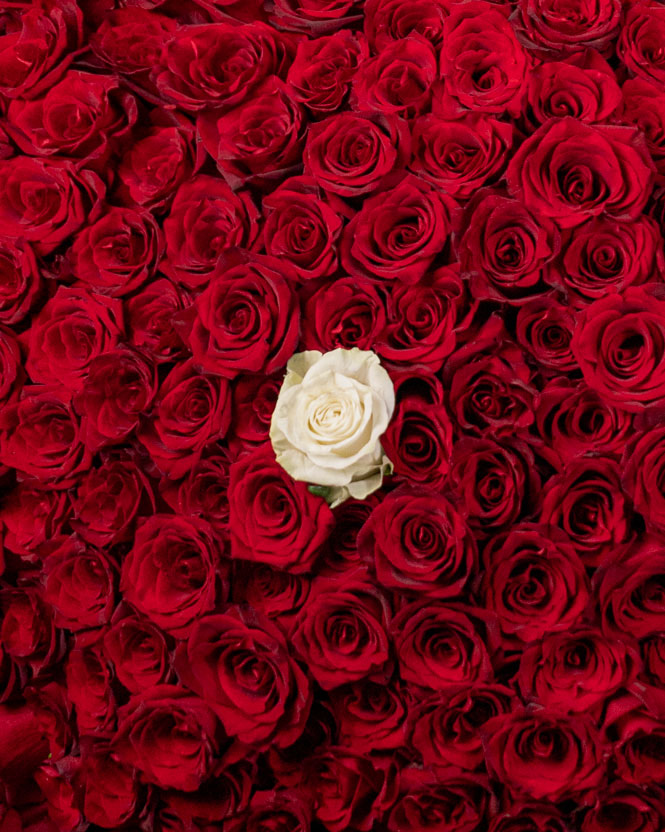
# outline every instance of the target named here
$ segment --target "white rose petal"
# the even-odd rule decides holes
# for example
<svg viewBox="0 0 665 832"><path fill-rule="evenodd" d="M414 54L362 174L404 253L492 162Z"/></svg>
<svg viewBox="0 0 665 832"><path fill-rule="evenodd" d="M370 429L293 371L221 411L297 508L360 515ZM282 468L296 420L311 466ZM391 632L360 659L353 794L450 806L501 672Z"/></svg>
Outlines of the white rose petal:
<svg viewBox="0 0 665 832"><path fill-rule="evenodd" d="M374 352L356 349L339 349L323 354L317 351L298 353L290 359L271 421L270 436L278 463L295 479L326 488L328 501L334 506L351 497L362 499L380 487L384 475L392 472L392 465L383 452L380 440L390 421L395 407L394 389L389 376Z"/></svg>

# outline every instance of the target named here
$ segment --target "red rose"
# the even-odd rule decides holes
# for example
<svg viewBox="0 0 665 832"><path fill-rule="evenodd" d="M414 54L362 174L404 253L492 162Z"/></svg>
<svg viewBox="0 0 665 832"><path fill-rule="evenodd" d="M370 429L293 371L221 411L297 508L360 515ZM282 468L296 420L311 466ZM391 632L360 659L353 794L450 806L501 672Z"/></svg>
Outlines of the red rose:
<svg viewBox="0 0 665 832"><path fill-rule="evenodd" d="M459 253L462 276L469 278L470 290L474 297L483 300L505 301L509 303L520 304L547 291L551 263L560 248L560 236L552 222L545 218L534 215L519 201L496 194L482 192L470 205L467 228L460 242Z"/></svg>
<svg viewBox="0 0 665 832"><path fill-rule="evenodd" d="M121 684L134 694L168 681L170 674L170 659L165 637L161 631L147 619L141 617L131 611L118 607L110 626L103 638L104 654L114 667L116 677Z"/></svg>
<svg viewBox="0 0 665 832"><path fill-rule="evenodd" d="M530 59L519 42L503 10L498 6L482 0L474 0L461 6L453 5L443 27L443 45L440 57L440 74L444 80L445 92L459 107L479 112L500 114L505 112L514 117L519 114L526 89L526 77Z"/></svg>
<svg viewBox="0 0 665 832"><path fill-rule="evenodd" d="M215 162L222 176L234 190L249 183L261 186L284 178L288 171L300 163L306 123L301 105L291 97L289 88L275 75L271 75L256 91L251 100L222 115L214 111L204 111L197 119L198 134L206 150Z"/></svg>
<svg viewBox="0 0 665 832"><path fill-rule="evenodd" d="M193 517L201 517L212 526L218 536L226 537L229 524L228 490L230 461L227 453L213 445L189 471L186 477L177 484L165 477L160 486L160 492L175 513Z"/></svg>
<svg viewBox="0 0 665 832"><path fill-rule="evenodd" d="M187 642L181 643L176 653L175 666L182 683L199 695L218 716L229 736L237 736L241 742L263 748L275 744L280 747L291 745L302 734L312 700L308 679L299 666L289 655L285 638L275 625L252 610L237 606L229 606L212 615L199 619L191 630Z"/></svg>
<svg viewBox="0 0 665 832"><path fill-rule="evenodd" d="M138 439L147 450L159 470L171 478L178 478L185 474L200 458L205 448L225 435L231 420L231 398L229 384L225 379L197 373L192 361L187 361L174 367L161 385L150 418L144 421L137 434Z"/></svg>
<svg viewBox="0 0 665 832"><path fill-rule="evenodd" d="M556 528L523 523L490 540L482 554L487 568L482 583L486 609L495 613L506 647L519 649L521 645L543 637L547 633L569 630L579 620L586 609L590 593L589 582L582 563L566 536Z"/></svg>
<svg viewBox="0 0 665 832"><path fill-rule="evenodd" d="M198 616L209 611L226 591L220 545L208 524L198 519L155 514L143 522L138 528L132 549L123 561L120 585L124 598L158 626L177 637L186 637Z"/></svg>
<svg viewBox="0 0 665 832"><path fill-rule="evenodd" d="M309 577L271 568L265 564L246 562L238 562L234 574L233 588L234 588L233 600L247 604L273 621L284 632L289 632L294 617L306 601L309 593L311 582Z"/></svg>
<svg viewBox="0 0 665 832"><path fill-rule="evenodd" d="M197 111L213 106L235 107L248 98L262 82L274 74L282 76L290 59L291 39L258 21L241 27L224 22L220 23L181 27L166 42L157 65L153 70L152 77L161 94L184 110Z"/></svg>
<svg viewBox="0 0 665 832"><path fill-rule="evenodd" d="M341 112L309 127L304 155L305 169L324 190L346 197L356 197L375 191L384 185L394 171L402 169L408 158L410 150L410 135L403 121L396 117L382 114Z"/></svg>
<svg viewBox="0 0 665 832"><path fill-rule="evenodd" d="M541 803L525 801L510 802L508 808L494 817L489 828L489 832L572 832L573 828L561 812L552 803Z"/></svg>
<svg viewBox="0 0 665 832"><path fill-rule="evenodd" d="M19 665L28 667L35 676L62 658L64 644L62 634L55 627L53 611L39 588L29 587L22 589L4 589L0 595L0 605L3 615L0 633L4 654Z"/></svg>
<svg viewBox="0 0 665 832"><path fill-rule="evenodd" d="M107 160L113 144L126 138L137 118L138 112L136 98L119 86L118 78L70 70L61 80L41 95L29 101L18 99L11 102L7 115L8 132L22 151L31 155L49 155L68 156L85 159L88 165L95 160L98 167Z"/></svg>
<svg viewBox="0 0 665 832"><path fill-rule="evenodd" d="M609 125L590 126L569 117L546 122L521 145L508 166L507 179L509 191L524 201L528 208L554 220L562 228L569 228L580 224L590 217L604 212L619 219L636 219L647 201L652 185L653 165L641 136L632 128Z"/></svg>
<svg viewBox="0 0 665 832"><path fill-rule="evenodd" d="M86 445L95 451L102 447L126 441L138 425L141 415L148 412L157 392L157 377L155 367L140 352L124 347L101 353L89 363L87 376L82 388L75 397L75 408L82 418L82 430Z"/></svg>
<svg viewBox="0 0 665 832"><path fill-rule="evenodd" d="M287 180L262 201L265 218L263 237L265 250L268 255L285 260L291 264L301 279L312 279L331 275L337 268L336 242L342 227L342 219L323 198L313 178L307 177L294 177Z"/></svg>
<svg viewBox="0 0 665 832"><path fill-rule="evenodd" d="M637 436L625 449L622 464L622 485L631 498L635 508L644 518L649 528L657 533L662 533L665 529L665 428L657 427Z"/></svg>
<svg viewBox="0 0 665 832"><path fill-rule="evenodd" d="M137 807L139 798L137 779L135 772L103 753L93 755L86 755L79 773L78 787L83 793L83 811L86 819L102 828L111 829L118 828L131 819Z"/></svg>
<svg viewBox="0 0 665 832"><path fill-rule="evenodd" d="M621 221L608 217L596 217L566 233L562 242L560 263L550 274L551 281L561 286L566 291L571 306L582 307L615 291L620 292L628 287L649 282L665 272L662 237L655 222L645 215L629 221Z"/></svg>
<svg viewBox="0 0 665 832"><path fill-rule="evenodd" d="M153 281L146 287L125 302L126 316L126 327L131 344L146 351L155 361L160 363L181 357L184 351L184 344L173 325L176 313L182 311L190 301L185 293L168 280L161 278Z"/></svg>
<svg viewBox="0 0 665 832"><path fill-rule="evenodd" d="M354 7L359 4L360 0L312 0L308 3L303 0L274 0L272 17L276 26L290 31L307 32L313 35L322 34L336 30L347 24L351 24L360 19L360 11Z"/></svg>
<svg viewBox="0 0 665 832"><path fill-rule="evenodd" d="M532 356L544 375L551 375L555 373L573 373L578 370L578 364L571 348L572 339L575 329L576 319L567 305L560 304L550 296L531 299L518 311L516 327L517 340Z"/></svg>
<svg viewBox="0 0 665 832"><path fill-rule="evenodd" d="M621 3L617 0L604 0L589 8L584 1L576 0L564 8L556 7L551 0L519 0L517 21L520 28L520 33L529 46L544 57L564 57L569 54L583 51L589 47L594 48L606 53L611 51L611 44L617 33L621 14Z"/></svg>
<svg viewBox="0 0 665 832"><path fill-rule="evenodd" d="M440 495L425 489L406 488L391 493L374 509L359 534L357 544L360 555L374 570L379 584L390 590L397 589L408 592L416 592L436 598L453 598L462 594L475 564L475 544L463 520L448 501Z"/></svg>
<svg viewBox="0 0 665 832"><path fill-rule="evenodd" d="M547 61L531 71L529 79L528 100L535 123L540 125L553 117L573 117L585 123L605 122L619 109L622 102L621 92L610 66L594 49L589 48L572 55L564 61Z"/></svg>
<svg viewBox="0 0 665 832"><path fill-rule="evenodd" d="M625 82L622 88L624 105L622 115L622 120L638 127L645 135L647 147L656 167L658 174L658 181L662 183L665 175L665 84L658 86L636 77Z"/></svg>
<svg viewBox="0 0 665 832"><path fill-rule="evenodd" d="M26 336L28 356L25 366L32 381L42 383L59 383L71 390L79 390L83 386L93 360L102 354L116 347L123 332L122 308L119 301L107 299L84 288L72 288L60 286L57 292L44 306L35 318Z"/></svg>
<svg viewBox="0 0 665 832"><path fill-rule="evenodd" d="M211 278L216 262L225 249L235 247L251 248L258 231L257 224L258 212L247 192L234 193L221 179L203 175L198 175L180 187L176 193L169 215L163 223L167 249L165 261L161 265L162 270L174 280L190 289L204 288Z"/></svg>
<svg viewBox="0 0 665 832"><path fill-rule="evenodd" d="M636 2L627 9L617 46L618 53L628 70L639 78L652 82L662 91L665 89L665 70L660 59L657 46L665 36L665 14L661 4L647 2Z"/></svg>
<svg viewBox="0 0 665 832"><path fill-rule="evenodd" d="M80 228L86 220L95 219L100 210L99 205L105 193L105 186L96 174L84 169L78 172L70 162L60 160L56 162L22 156L15 159L0 161L0 191L4 194L0 207L0 222L5 236L22 239L34 244L35 251L39 254L48 254Z"/></svg>
<svg viewBox="0 0 665 832"><path fill-rule="evenodd" d="M229 819L224 825L224 832L263 832L263 830L278 829L284 832L309 832L310 828L311 810L310 804L295 790L277 789L270 791L256 791L253 795L247 811L238 817Z"/></svg>
<svg viewBox="0 0 665 832"><path fill-rule="evenodd" d="M0 238L0 322L10 325L15 324L22 320L30 310L37 299L41 286L41 279L35 256L30 245L26 243Z"/></svg>
<svg viewBox="0 0 665 832"><path fill-rule="evenodd" d="M482 619L474 617L472 610L440 602L422 602L417 601L403 607L391 622L391 632L394 640L401 678L408 683L433 690L444 690L457 686L490 681L493 673L486 643L486 633Z"/></svg>
<svg viewBox="0 0 665 832"><path fill-rule="evenodd" d="M333 513L335 522L325 546L324 572L332 574L353 570L362 565L357 546L357 537L363 525L367 521L373 510L379 503L379 497L375 493L362 500L348 499L334 509Z"/></svg>
<svg viewBox="0 0 665 832"><path fill-rule="evenodd" d="M567 717L545 710L517 710L509 714L499 715L485 724L483 731L488 765L491 773L512 792L525 794L532 798L558 802L567 798L577 799L582 805L593 801L595 791L604 777L603 742L593 726L579 717Z"/></svg>
<svg viewBox="0 0 665 832"><path fill-rule="evenodd" d="M307 603L303 606L295 620L290 638L293 645L320 686L327 690L368 677L379 677L389 657L389 643L386 628L389 611L386 600L372 584L365 580L362 572L346 574L343 580L319 577L313 581Z"/></svg>
<svg viewBox="0 0 665 832"><path fill-rule="evenodd" d="M345 687L336 688L331 695L332 704L339 727L339 740L341 744L352 749L358 753L367 753L398 748L404 746L407 732L408 704L399 689L364 680Z"/></svg>
<svg viewBox="0 0 665 832"><path fill-rule="evenodd" d="M305 483L295 481L277 464L271 447L266 442L231 465L229 490L230 524L233 557L259 562L298 573L309 571L333 524L333 515L324 500L310 493Z"/></svg>
<svg viewBox="0 0 665 832"><path fill-rule="evenodd" d="M616 825L616 818L623 819L637 832L658 832L665 820L665 802L659 793L651 793L638 786L632 786L617 780L598 797L597 802L584 817L581 828L582 832L611 832Z"/></svg>
<svg viewBox="0 0 665 832"><path fill-rule="evenodd" d="M294 351L299 337L299 315L296 295L288 279L291 275L276 258L236 251L219 262L207 288L198 296L193 306L181 317L182 328L193 355L194 363L209 372L232 378L241 373L262 371L268 374L284 366Z"/></svg>
<svg viewBox="0 0 665 832"><path fill-rule="evenodd" d="M92 456L82 443L79 423L65 395L61 391L41 386L25 387L20 401L6 406L0 413L0 462L42 482L65 488L72 484L78 475L89 468Z"/></svg>
<svg viewBox="0 0 665 832"><path fill-rule="evenodd" d="M67 492L41 489L33 480L19 484L5 496L0 513L0 520L4 525L4 546L11 551L28 558L34 558L44 543L58 536L71 513L71 507Z"/></svg>
<svg viewBox="0 0 665 832"><path fill-rule="evenodd" d="M662 709L662 690L656 690L650 700L648 693L646 702L634 695L628 694L614 701L608 709L604 725L606 733L615 740L614 759L618 777L631 784L641 788L661 785L665 772L665 765L659 752L661 745L665 739L665 721Z"/></svg>
<svg viewBox="0 0 665 832"><path fill-rule="evenodd" d="M121 74L145 76L158 61L163 45L177 26L176 21L168 17L137 6L107 10L99 27L90 34L90 46L96 57L113 70Z"/></svg>
<svg viewBox="0 0 665 832"><path fill-rule="evenodd" d="M415 34L389 44L374 57L363 61L354 77L350 103L353 110L363 113L367 111L410 118L428 110L437 79L436 54L433 47L425 38Z"/></svg>
<svg viewBox="0 0 665 832"><path fill-rule="evenodd" d="M0 324L0 406L17 399L25 381L25 374L22 366L20 346L12 331Z"/></svg>
<svg viewBox="0 0 665 832"><path fill-rule="evenodd" d="M270 422L283 378L283 374L278 372L268 376L261 374L240 376L235 382L233 388L233 409L234 417L232 425L233 436L231 441L239 443L243 447L250 447L267 441L269 437Z"/></svg>
<svg viewBox="0 0 665 832"><path fill-rule="evenodd" d="M598 392L603 399L627 411L639 412L652 405L660 405L665 397L665 300L656 284L652 284L645 288L638 287L626 289L623 294L612 294L591 304L584 312L579 321L572 344L573 350L589 387Z"/></svg>
<svg viewBox="0 0 665 832"><path fill-rule="evenodd" d="M415 121L413 131L413 158L409 165L410 170L422 176L459 200L468 199L483 185L494 182L503 171L513 140L513 130L511 125L474 113L457 120L448 120L432 113L420 117Z"/></svg>
<svg viewBox="0 0 665 832"><path fill-rule="evenodd" d="M443 36L443 23L451 5L445 0L417 0L409 2L402 0L366 0L364 7L364 31L373 49L378 52L394 41L400 40L413 33L418 34L430 41L436 47L440 46Z"/></svg>
<svg viewBox="0 0 665 832"><path fill-rule="evenodd" d="M331 35L309 40L301 40L298 44L296 55L288 70L287 80L299 102L315 113L333 113L340 109L349 90L350 84L360 65L369 56L366 42L362 36L348 30L342 30Z"/></svg>
<svg viewBox="0 0 665 832"><path fill-rule="evenodd" d="M171 788L188 792L195 791L212 773L214 764L224 740L223 732L213 713L201 700L175 685L158 685L132 698L118 713L118 732L113 739L112 750L119 761L138 769L142 781L166 789Z"/></svg>
<svg viewBox="0 0 665 832"><path fill-rule="evenodd" d="M163 236L152 214L128 208L109 207L98 221L84 228L77 236L70 253L72 271L77 278L96 292L116 297L130 294L154 275L163 250Z"/></svg>

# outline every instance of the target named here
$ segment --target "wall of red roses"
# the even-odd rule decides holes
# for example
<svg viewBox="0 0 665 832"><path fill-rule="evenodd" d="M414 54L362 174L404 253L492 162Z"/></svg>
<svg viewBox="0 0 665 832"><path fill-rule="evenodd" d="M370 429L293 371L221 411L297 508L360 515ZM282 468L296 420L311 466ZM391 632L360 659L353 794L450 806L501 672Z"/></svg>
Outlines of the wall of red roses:
<svg viewBox="0 0 665 832"><path fill-rule="evenodd" d="M115 829L167 832L612 832L658 832L665 827L665 7L656 0L265 0L14 0L0 5L0 824L2 832ZM297 350L373 349L394 380L398 408L382 443L396 470L378 494L333 509L276 465L267 430L287 360Z"/></svg>

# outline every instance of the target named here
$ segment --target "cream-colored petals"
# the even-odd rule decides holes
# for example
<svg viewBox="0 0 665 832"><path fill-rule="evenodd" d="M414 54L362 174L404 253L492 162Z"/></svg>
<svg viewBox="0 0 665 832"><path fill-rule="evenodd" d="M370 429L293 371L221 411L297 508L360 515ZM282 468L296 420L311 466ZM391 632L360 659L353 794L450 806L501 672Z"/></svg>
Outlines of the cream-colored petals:
<svg viewBox="0 0 665 832"><path fill-rule="evenodd" d="M362 499L380 487L384 474L392 472L392 465L383 452L380 440L388 425L394 409L394 390L390 378L374 353L355 348L350 350L339 349L323 354L317 351L309 351L293 355L287 366L287 371L272 418L270 436L277 460L294 479L329 488L327 498L334 506L351 496Z"/></svg>

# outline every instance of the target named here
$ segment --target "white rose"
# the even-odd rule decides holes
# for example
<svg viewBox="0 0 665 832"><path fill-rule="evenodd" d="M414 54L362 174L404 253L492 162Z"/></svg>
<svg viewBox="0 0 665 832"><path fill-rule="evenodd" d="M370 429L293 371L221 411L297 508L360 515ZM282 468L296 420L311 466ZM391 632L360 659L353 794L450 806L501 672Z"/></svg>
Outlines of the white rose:
<svg viewBox="0 0 665 832"><path fill-rule="evenodd" d="M393 383L375 353L354 348L334 350L324 354L318 351L308 351L296 354L289 360L286 374L271 421L270 436L278 463L295 479L315 484L333 507L349 497L362 499L380 487L384 474L392 473L392 465L385 455L379 440L389 424L395 405Z"/></svg>

